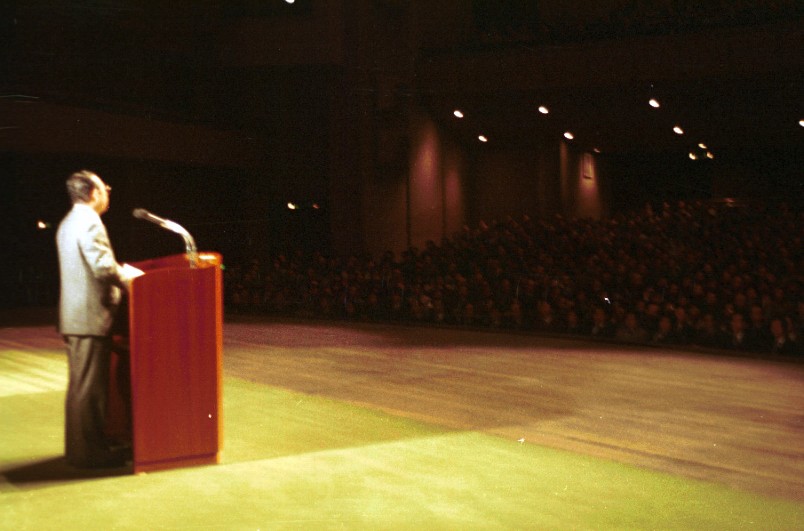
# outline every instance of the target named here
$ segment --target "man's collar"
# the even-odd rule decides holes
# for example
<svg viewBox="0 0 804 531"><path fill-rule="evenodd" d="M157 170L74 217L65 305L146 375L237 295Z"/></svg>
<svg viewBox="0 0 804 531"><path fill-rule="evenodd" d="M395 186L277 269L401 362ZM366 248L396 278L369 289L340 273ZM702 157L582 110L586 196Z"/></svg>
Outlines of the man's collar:
<svg viewBox="0 0 804 531"><path fill-rule="evenodd" d="M96 215L98 215L96 211L89 204L83 203L77 202L79 203L74 203L73 208L86 209L90 211Z"/></svg>

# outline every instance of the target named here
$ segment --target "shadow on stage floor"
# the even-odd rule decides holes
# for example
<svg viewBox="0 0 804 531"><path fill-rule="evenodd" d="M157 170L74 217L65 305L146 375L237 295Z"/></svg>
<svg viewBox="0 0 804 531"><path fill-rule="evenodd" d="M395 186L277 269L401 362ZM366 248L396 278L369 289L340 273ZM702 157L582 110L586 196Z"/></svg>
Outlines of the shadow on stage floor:
<svg viewBox="0 0 804 531"><path fill-rule="evenodd" d="M18 466L14 466L4 469L0 469L0 475L4 475L8 482L17 487L29 490L49 486L56 483L81 481L127 475L132 473L132 468L127 466L111 468L83 469L76 468L68 464L63 456L59 456Z"/></svg>

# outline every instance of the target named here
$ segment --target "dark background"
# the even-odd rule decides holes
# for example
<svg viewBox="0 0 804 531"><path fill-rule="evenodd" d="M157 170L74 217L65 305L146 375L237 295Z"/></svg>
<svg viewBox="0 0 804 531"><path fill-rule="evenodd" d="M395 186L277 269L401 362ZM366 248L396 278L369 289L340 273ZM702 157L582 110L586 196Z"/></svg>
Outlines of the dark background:
<svg viewBox="0 0 804 531"><path fill-rule="evenodd" d="M183 224L195 237L199 248L220 251L231 264L293 247L337 253L362 251L360 209L343 201L361 193L358 166L384 172L386 165L370 153L377 131L408 120L411 107L429 114L445 135L462 148L470 167L484 149L525 150L572 125L581 150L603 147L598 159L606 170L608 213L637 208L645 202L734 196L791 202L799 209L802 197L802 89L802 2L674 2L578 2L568 7L560 2L503 0L433 3L392 1L241 0L200 2L18 0L0 6L0 97L4 109L45 104L107 113L111 121L145 120L231 134L233 144L255 142L248 160L234 162L225 155L157 154L144 148L98 142L99 148L19 141L20 122L0 115L0 157L3 267L2 306L50 304L56 299L55 226L69 207L62 182L74 169L91 168L112 186L112 208L105 218L119 261L130 261L184 251L181 238L130 216L132 208L144 208ZM716 155L713 161L691 161L685 154L703 137ZM562 110L546 122L526 107L543 100ZM490 132L497 146L478 146L470 119ZM473 117L457 125L449 116L456 104L473 108ZM666 132L678 120L691 132L684 140ZM656 113L644 104L655 93L664 106ZM55 130L37 130L34 138L54 137ZM394 148L405 152L409 139L402 137ZM477 222L470 200L466 223ZM405 162L391 161L392 171L404 170ZM289 200L302 208L287 210Z"/></svg>

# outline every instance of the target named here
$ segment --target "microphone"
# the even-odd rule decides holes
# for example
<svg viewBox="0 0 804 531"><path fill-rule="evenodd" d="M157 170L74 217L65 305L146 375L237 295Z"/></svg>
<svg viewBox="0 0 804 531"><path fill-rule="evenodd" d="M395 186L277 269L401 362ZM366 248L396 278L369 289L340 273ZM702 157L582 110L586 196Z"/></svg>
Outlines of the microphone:
<svg viewBox="0 0 804 531"><path fill-rule="evenodd" d="M136 218L145 220L158 225L165 229L176 233L182 235L186 233L186 230L175 222L157 216L146 210L141 208L133 209L132 215Z"/></svg>
<svg viewBox="0 0 804 531"><path fill-rule="evenodd" d="M197 266L198 258L198 254L194 239L187 230L177 223L157 216L146 210L141 208L136 208L132 213L134 217L145 220L158 225L165 229L175 233L181 235L184 240L187 254L193 267Z"/></svg>
<svg viewBox="0 0 804 531"><path fill-rule="evenodd" d="M132 213L134 217L141 219L146 219L164 221L166 221L161 218L144 209L140 208L135 208Z"/></svg>

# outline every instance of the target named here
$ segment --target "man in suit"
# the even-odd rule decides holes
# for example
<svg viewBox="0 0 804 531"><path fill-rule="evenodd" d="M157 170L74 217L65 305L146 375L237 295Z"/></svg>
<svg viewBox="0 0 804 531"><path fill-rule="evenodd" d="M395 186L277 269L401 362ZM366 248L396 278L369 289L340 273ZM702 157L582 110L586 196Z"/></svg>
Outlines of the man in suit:
<svg viewBox="0 0 804 531"><path fill-rule="evenodd" d="M94 173L84 170L71 174L66 182L68 194L73 204L72 208L59 225L56 238L59 261L61 286L59 309L59 331L64 338L68 354L69 378L65 408L65 454L67 462L81 468L122 466L128 456L127 451L108 439L105 431L110 362L112 346L111 329L122 295L121 289L127 287L137 270L117 263L101 215L108 210L110 188Z"/></svg>

